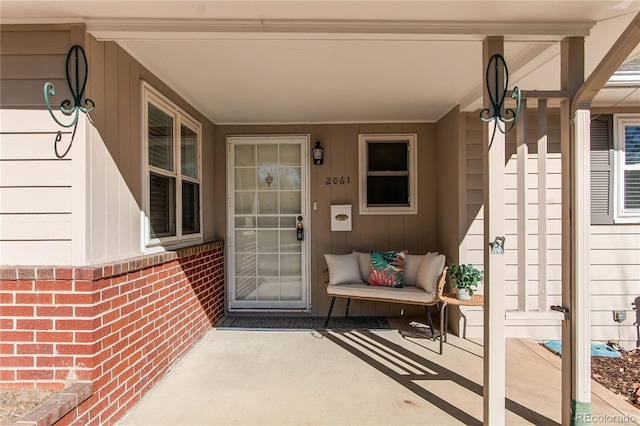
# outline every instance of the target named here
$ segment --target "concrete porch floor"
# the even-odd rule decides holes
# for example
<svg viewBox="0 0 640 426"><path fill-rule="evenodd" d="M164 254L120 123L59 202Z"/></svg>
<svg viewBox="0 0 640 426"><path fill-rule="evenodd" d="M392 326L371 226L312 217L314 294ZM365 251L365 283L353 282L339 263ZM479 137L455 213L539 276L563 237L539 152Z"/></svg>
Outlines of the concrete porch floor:
<svg viewBox="0 0 640 426"><path fill-rule="evenodd" d="M391 318L391 330L338 332L310 331L249 331L213 329L121 421L121 425L413 425L482 424L482 343L450 335L442 356L438 354L438 343L425 338L420 328L410 327L408 318ZM553 425L561 422L561 380L560 359L536 343L525 339L508 339L507 344L506 423L511 424ZM592 409L595 422L605 424L640 424L640 411L593 381Z"/></svg>

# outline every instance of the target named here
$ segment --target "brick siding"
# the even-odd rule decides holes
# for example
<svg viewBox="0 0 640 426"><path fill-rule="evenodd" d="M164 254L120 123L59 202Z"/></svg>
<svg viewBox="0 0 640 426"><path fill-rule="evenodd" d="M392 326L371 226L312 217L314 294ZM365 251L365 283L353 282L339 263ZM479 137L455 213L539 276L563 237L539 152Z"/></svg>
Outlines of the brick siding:
<svg viewBox="0 0 640 426"><path fill-rule="evenodd" d="M108 425L116 422L217 322L224 318L224 246L218 241L175 251L91 267L0 267L0 388L43 388L60 390L74 382L87 381L93 384L93 395L57 423L61 425Z"/></svg>

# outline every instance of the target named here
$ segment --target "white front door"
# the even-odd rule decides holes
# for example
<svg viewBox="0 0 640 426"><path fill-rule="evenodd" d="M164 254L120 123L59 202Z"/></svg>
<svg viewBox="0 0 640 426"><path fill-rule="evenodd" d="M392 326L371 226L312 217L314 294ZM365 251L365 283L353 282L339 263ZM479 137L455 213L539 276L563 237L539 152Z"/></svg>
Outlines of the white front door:
<svg viewBox="0 0 640 426"><path fill-rule="evenodd" d="M310 271L309 258L308 179L308 156L309 136L229 136L227 140L228 172L228 263L229 311L256 310L309 310L309 293Z"/></svg>

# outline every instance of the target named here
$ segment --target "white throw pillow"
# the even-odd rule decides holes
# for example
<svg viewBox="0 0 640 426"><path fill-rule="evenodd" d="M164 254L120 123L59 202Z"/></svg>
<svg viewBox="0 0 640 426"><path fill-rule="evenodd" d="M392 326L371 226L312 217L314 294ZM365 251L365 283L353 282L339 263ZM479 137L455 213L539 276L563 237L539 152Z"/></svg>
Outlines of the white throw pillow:
<svg viewBox="0 0 640 426"><path fill-rule="evenodd" d="M442 273L445 265L446 259L445 255L436 253L430 253L425 255L418 272L416 283L416 287L420 288L429 293L436 294L438 279Z"/></svg>
<svg viewBox="0 0 640 426"><path fill-rule="evenodd" d="M358 255L355 253L344 255L340 255L324 254L328 268L330 285L335 285L355 283L362 283L362 281L358 259Z"/></svg>
<svg viewBox="0 0 640 426"><path fill-rule="evenodd" d="M362 281L366 283L369 278L371 270L371 264L372 264L370 251L366 253L354 251L353 253L357 254L358 258L360 273Z"/></svg>

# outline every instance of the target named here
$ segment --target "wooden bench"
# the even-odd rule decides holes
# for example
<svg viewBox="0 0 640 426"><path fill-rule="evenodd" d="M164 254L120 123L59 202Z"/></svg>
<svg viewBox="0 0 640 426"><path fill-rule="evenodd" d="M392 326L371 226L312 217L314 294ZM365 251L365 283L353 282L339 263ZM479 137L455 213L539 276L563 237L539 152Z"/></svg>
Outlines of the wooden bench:
<svg viewBox="0 0 640 426"><path fill-rule="evenodd" d="M425 255L407 255L405 259L405 266L403 274L404 287L400 288L368 285L368 271L371 266L370 253L355 252L350 255L325 255L328 267L323 272L322 277L325 293L332 298L326 320L325 327L329 324L335 301L338 297L347 299L346 316L348 317L351 299L424 306L432 337L435 341L435 333L429 307L437 305L442 295L446 279L445 255L435 253L429 253ZM353 259L348 256L358 256L357 273L354 269Z"/></svg>

